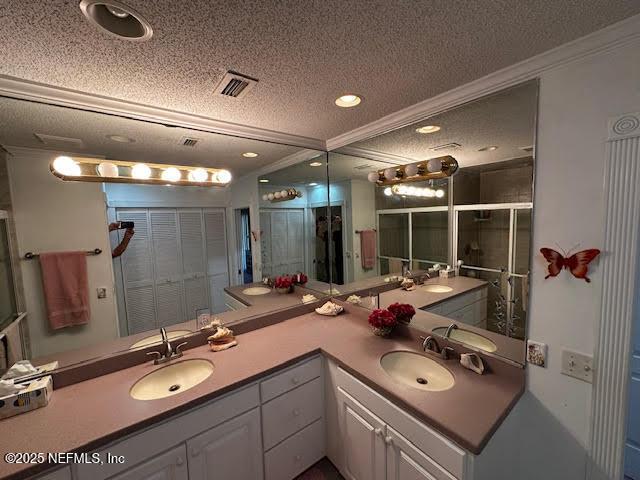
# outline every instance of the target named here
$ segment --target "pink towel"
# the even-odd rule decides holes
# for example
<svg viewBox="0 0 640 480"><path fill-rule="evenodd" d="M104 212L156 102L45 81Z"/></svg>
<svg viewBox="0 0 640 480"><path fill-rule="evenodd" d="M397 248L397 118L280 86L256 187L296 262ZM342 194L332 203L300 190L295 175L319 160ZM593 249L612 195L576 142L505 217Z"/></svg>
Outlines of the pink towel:
<svg viewBox="0 0 640 480"><path fill-rule="evenodd" d="M375 230L364 230L360 232L361 252L361 263L363 269L372 269L375 267L376 257L376 234Z"/></svg>
<svg viewBox="0 0 640 480"><path fill-rule="evenodd" d="M40 261L48 319L52 329L56 329L88 323L90 316L86 252L77 252L62 252L40 253Z"/></svg>

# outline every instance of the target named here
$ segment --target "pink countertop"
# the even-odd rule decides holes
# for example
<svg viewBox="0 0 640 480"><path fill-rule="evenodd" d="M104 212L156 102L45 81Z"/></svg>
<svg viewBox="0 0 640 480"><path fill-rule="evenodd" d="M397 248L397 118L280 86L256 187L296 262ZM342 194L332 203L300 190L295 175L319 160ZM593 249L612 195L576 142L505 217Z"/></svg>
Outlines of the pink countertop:
<svg viewBox="0 0 640 480"><path fill-rule="evenodd" d="M210 400L272 372L299 359L321 352L334 360L362 381L472 453L478 454L524 391L524 370L490 359L490 372L480 376L462 368L456 360L442 361L455 376L456 384L452 389L442 392L425 392L396 383L382 370L379 361L383 354L395 350L419 351L419 332L407 327L398 329L390 338L381 338L373 335L367 323L368 310L347 305L347 312L337 317L325 317L310 313L238 336L239 346L222 352L214 353L204 346L188 350L183 358L207 358L215 364L214 374L199 385L178 395L153 401L138 401L129 397L129 391L135 382L146 374L161 367L149 362L55 390L47 407L0 421L0 452L8 452L81 452L88 451ZM43 469L47 466L0 464L0 478L20 478Z"/></svg>

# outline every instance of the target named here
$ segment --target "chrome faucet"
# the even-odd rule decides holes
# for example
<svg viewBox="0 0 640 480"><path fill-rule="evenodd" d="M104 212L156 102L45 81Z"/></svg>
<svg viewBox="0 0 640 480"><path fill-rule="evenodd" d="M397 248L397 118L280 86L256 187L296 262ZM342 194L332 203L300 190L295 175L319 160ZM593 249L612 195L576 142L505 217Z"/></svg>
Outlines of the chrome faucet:
<svg viewBox="0 0 640 480"><path fill-rule="evenodd" d="M435 337L431 335L425 337L421 336L420 338L422 341L422 348L425 353L429 351L438 354L440 353L440 348Z"/></svg>
<svg viewBox="0 0 640 480"><path fill-rule="evenodd" d="M175 351L173 348L168 338L165 328L161 326L160 333L164 350L163 352L157 351L152 351L147 353L147 355L155 355L156 357L154 360L154 365L162 364L183 356L182 348L189 342L183 342L176 346Z"/></svg>
<svg viewBox="0 0 640 480"><path fill-rule="evenodd" d="M445 334L444 333L444 338L450 338L450 337L452 330L457 330L458 328L458 327L455 323L451 323L447 328Z"/></svg>

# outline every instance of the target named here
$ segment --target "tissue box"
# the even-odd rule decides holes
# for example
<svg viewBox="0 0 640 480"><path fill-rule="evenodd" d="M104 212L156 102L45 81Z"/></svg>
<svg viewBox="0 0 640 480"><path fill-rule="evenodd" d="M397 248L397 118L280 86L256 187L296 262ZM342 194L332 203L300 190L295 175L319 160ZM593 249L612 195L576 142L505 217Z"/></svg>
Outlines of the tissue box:
<svg viewBox="0 0 640 480"><path fill-rule="evenodd" d="M50 399L53 389L53 383L51 375L29 382L27 387L14 394L3 397L0 397L0 419L6 418L33 410L47 405Z"/></svg>

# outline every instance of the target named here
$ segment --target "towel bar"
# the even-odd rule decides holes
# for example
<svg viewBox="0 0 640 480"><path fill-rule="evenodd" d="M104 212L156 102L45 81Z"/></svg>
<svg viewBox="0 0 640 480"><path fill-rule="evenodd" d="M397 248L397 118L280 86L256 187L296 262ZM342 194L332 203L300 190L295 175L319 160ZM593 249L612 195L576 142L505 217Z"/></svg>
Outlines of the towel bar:
<svg viewBox="0 0 640 480"><path fill-rule="evenodd" d="M84 252L88 255L98 255L102 253L102 250L98 248L93 249L95 250L91 250ZM32 259L39 256L39 254L31 252L27 252L24 256L24 259L28 259L26 260Z"/></svg>

